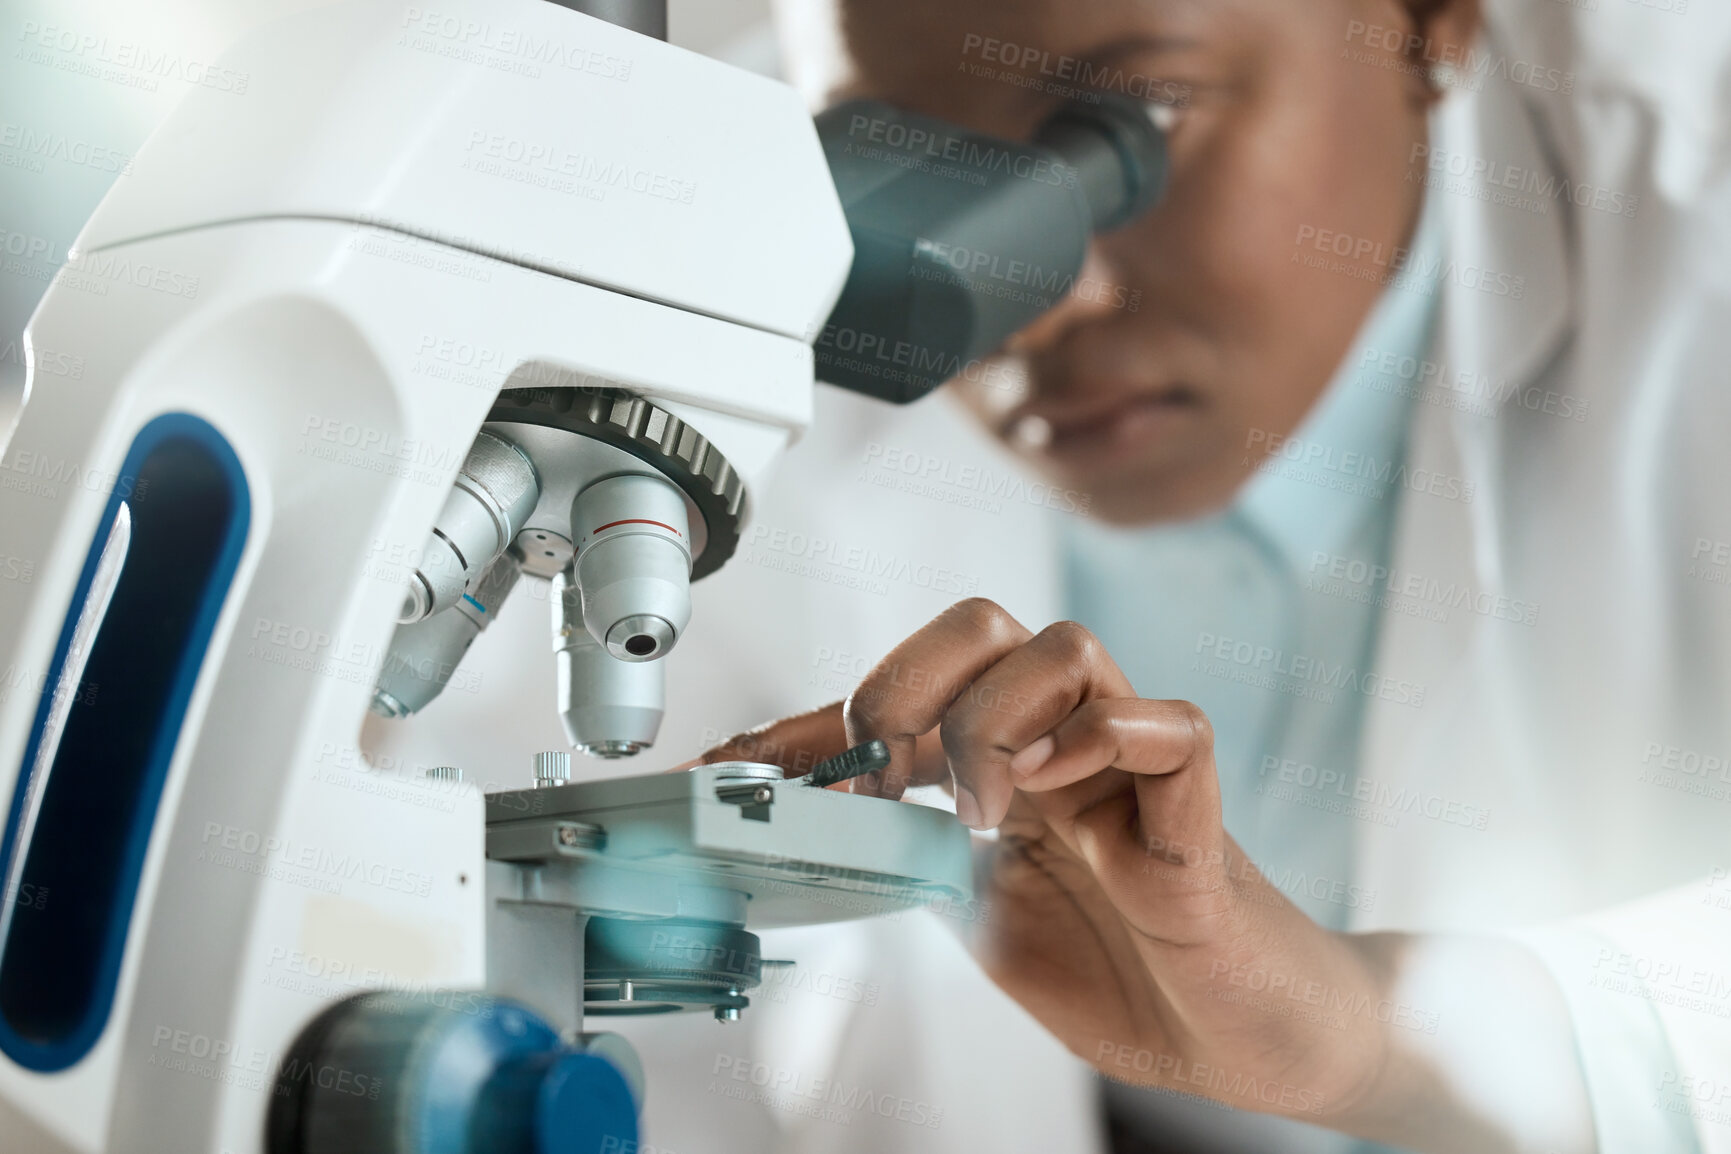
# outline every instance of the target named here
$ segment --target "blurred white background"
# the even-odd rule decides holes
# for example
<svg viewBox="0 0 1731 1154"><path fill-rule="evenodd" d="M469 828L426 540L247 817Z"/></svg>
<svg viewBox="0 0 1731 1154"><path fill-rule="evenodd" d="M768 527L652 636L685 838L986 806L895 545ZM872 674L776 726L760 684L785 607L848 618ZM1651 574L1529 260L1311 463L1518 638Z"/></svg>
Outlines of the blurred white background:
<svg viewBox="0 0 1731 1154"><path fill-rule="evenodd" d="M0 354L0 420L4 420L24 385L24 362L19 339L29 317L80 230L129 157L191 86L170 68L111 67L103 77L72 70L78 63L113 57L125 47L159 57L208 65L244 30L277 17L320 5L308 0L3 0L0 4L0 34L5 40L0 65ZM769 0L670 0L670 38L674 43L768 75L779 75L779 54ZM50 28L59 35L106 41L104 46L69 52L31 50L32 43Z"/></svg>

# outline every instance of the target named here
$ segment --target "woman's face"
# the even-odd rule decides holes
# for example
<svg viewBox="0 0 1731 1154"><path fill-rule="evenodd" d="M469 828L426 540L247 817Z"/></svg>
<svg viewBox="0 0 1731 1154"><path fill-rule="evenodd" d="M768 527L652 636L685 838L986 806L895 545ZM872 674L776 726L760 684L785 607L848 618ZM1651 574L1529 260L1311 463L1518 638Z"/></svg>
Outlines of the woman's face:
<svg viewBox="0 0 1731 1154"><path fill-rule="evenodd" d="M1001 438L1056 483L1089 494L1094 512L1113 523L1134 524L1200 515L1227 504L1276 435L1291 433L1327 385L1381 291L1378 276L1411 235L1423 190L1408 168L1414 145L1425 142L1428 89L1405 54L1380 47L1414 30L1407 0L843 0L843 25L856 75L846 94L875 97L999 136L1026 140L1063 99L1060 87L1086 69L1108 88L1177 103L1170 133L1172 175L1163 205L1139 221L1095 240L1077 292L1013 341L1005 353L1026 372L987 370L948 386ZM1429 25L1419 58L1444 59L1444 46L1467 42L1475 29L1476 3L1457 0ZM1325 233L1330 247L1323 269L1303 262ZM1369 257L1343 261L1333 253L1340 235Z"/></svg>

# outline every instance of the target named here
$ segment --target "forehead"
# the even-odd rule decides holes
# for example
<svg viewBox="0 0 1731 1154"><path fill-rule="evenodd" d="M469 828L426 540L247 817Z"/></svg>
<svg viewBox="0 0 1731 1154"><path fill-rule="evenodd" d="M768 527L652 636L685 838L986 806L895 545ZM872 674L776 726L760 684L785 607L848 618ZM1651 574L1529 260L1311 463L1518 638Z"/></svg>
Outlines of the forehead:
<svg viewBox="0 0 1731 1154"><path fill-rule="evenodd" d="M1242 44L1250 23L1325 6L1316 0L841 0L842 26L861 91L916 106L939 103L947 106L997 104L1038 102L1037 85L980 84L984 73L1007 82L1020 73L1030 78L1079 72L1085 64L1110 64L1132 58L1145 62Z"/></svg>
<svg viewBox="0 0 1731 1154"><path fill-rule="evenodd" d="M1045 49L1060 43L1078 44L1139 29L1166 28L1177 34L1202 31L1210 14L1243 7L1245 0L842 0L843 20L850 34L879 35L892 28L896 35L924 41L958 40L967 35L1020 38ZM906 47L916 50L927 45L903 41ZM1304 4L1307 0L1282 0L1287 4Z"/></svg>

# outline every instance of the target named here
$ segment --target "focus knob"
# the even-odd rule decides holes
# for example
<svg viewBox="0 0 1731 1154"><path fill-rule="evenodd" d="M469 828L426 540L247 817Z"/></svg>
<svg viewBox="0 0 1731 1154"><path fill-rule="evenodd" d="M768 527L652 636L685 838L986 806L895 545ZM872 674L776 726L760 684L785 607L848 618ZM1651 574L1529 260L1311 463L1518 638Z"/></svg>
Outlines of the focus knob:
<svg viewBox="0 0 1731 1154"><path fill-rule="evenodd" d="M475 993L439 992L417 996L382 993L363 994L330 1007L302 1031L279 1070L267 1124L269 1154L600 1154L637 1148L637 1106L625 1075L605 1057L564 1047L552 1027L523 1005Z"/></svg>

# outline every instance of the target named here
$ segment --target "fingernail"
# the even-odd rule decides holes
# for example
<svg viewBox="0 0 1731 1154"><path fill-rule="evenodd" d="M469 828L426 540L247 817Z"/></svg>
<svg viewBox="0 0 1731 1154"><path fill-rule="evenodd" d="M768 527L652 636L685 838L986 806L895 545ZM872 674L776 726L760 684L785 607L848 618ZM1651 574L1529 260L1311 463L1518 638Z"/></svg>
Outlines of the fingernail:
<svg viewBox="0 0 1731 1154"><path fill-rule="evenodd" d="M957 817L963 824L975 829L983 828L982 813L980 805L974 794L966 787L959 784L955 788L956 809Z"/></svg>
<svg viewBox="0 0 1731 1154"><path fill-rule="evenodd" d="M1055 751L1055 738L1048 734L1041 737L1014 755L1009 762L1012 772L1021 777L1026 777L1037 771L1049 761Z"/></svg>

